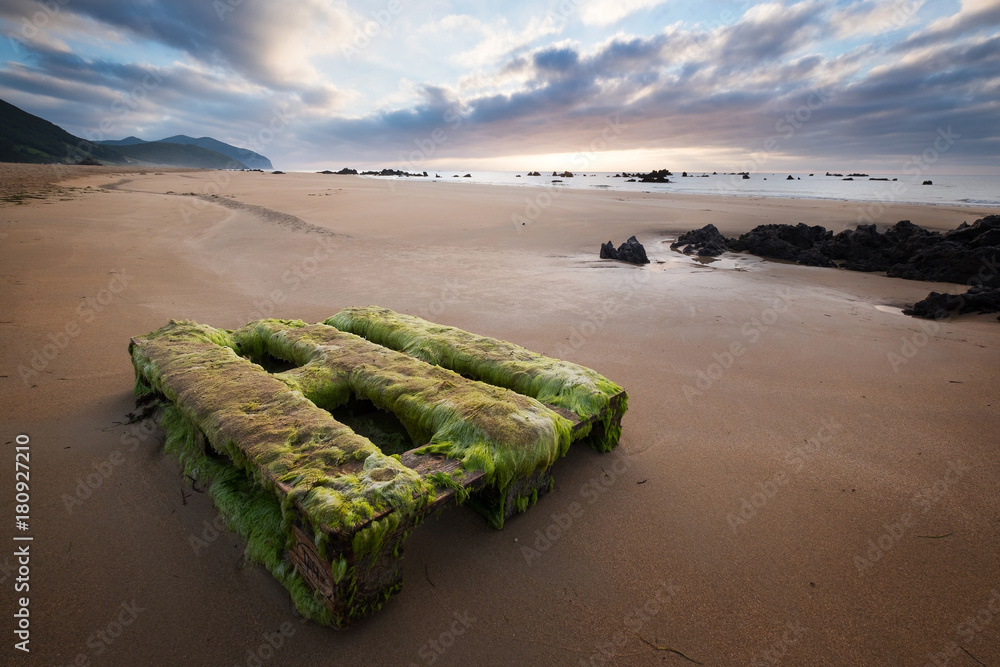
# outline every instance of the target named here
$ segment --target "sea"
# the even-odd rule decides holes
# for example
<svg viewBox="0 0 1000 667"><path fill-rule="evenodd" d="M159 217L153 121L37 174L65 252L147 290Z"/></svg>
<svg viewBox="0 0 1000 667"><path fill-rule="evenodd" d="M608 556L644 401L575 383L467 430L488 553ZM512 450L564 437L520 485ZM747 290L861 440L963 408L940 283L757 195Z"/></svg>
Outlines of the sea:
<svg viewBox="0 0 1000 667"><path fill-rule="evenodd" d="M529 177L527 172L486 171L428 171L429 176L410 179L518 187L601 190L636 193L672 193L750 197L799 198L891 203L929 204L966 207L1000 207L1000 176L911 174L866 174L861 176L829 175L824 172L802 173L750 173L750 179L743 179L741 175L707 172L689 172L687 177L675 171L670 183L653 183L631 182L613 172L573 172L573 177L553 176L551 172ZM379 179L408 177L368 177Z"/></svg>

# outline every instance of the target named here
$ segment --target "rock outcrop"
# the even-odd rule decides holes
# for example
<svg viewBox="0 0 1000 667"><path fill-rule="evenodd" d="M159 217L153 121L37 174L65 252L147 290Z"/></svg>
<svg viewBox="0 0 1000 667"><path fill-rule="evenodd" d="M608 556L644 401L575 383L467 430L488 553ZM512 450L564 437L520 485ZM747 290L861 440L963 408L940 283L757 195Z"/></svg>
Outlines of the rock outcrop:
<svg viewBox="0 0 1000 667"><path fill-rule="evenodd" d="M712 223L700 229L690 231L680 236L677 241L671 244L671 249L683 248L682 252L689 255L708 256L715 257L727 251L727 240Z"/></svg>
<svg viewBox="0 0 1000 667"><path fill-rule="evenodd" d="M962 313L978 312L985 313L1000 312L1000 288L984 286L973 286L964 294L944 294L932 291L925 299L917 302L910 308L902 310L905 314L930 319L943 319L953 312Z"/></svg>
<svg viewBox="0 0 1000 667"><path fill-rule="evenodd" d="M944 295L934 292L905 312L922 317L940 317L941 312L995 312L1000 310L1000 264L1000 215L992 215L975 221L972 225L965 223L943 234L923 229L906 219L880 233L874 224L863 224L835 235L821 226L775 224L761 225L735 239L727 239L712 225L683 234L671 248L684 246L683 253L720 254L726 250L751 253L763 257L796 262L812 266L836 267L865 272L884 272L890 277L972 285L965 295Z"/></svg>
<svg viewBox="0 0 1000 667"><path fill-rule="evenodd" d="M612 259L640 265L650 263L643 246L633 235L616 250L611 241L601 245L600 256L603 259Z"/></svg>

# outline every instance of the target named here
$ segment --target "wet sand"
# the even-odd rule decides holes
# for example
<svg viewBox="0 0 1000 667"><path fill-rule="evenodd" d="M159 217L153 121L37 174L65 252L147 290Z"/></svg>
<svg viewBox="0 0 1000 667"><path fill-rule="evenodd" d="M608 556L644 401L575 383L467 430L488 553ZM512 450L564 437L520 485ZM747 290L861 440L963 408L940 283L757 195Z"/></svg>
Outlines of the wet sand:
<svg viewBox="0 0 1000 667"><path fill-rule="evenodd" d="M10 472L16 434L31 436L31 664L385 664L807 664L924 665L934 655L953 664L1000 663L1000 473L996 435L1000 430L1000 326L994 316L964 316L938 323L905 317L895 309L935 291L964 291L964 286L917 282L733 256L707 267L669 251L669 239L710 222L730 236L767 222L819 224L837 230L856 224L861 203L557 190L557 195L529 189L302 174L194 172L90 175L63 182L60 192L25 204L0 203L0 350L0 406ZM575 448L555 467L555 489L498 533L471 511L454 507L428 520L405 542L404 590L375 615L344 632L299 622L284 591L262 567L243 564L241 540L219 526L208 496L194 490L153 434L123 423L134 405L128 339L183 317L230 329L263 315L319 321L345 306L376 304L510 341L595 368L631 394L620 449L609 456ZM947 229L997 211L890 204L875 220ZM597 258L598 244L636 234L655 263L642 269ZM6 636L0 659L29 663L12 647L14 556L0 556ZM6 492L0 507L13 524L13 493Z"/></svg>

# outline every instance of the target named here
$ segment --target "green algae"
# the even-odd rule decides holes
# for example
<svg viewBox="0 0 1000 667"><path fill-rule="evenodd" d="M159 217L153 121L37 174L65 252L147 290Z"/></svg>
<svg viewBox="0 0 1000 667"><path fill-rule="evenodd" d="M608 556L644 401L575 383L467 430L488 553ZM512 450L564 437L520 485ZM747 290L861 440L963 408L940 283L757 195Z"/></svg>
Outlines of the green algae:
<svg viewBox="0 0 1000 667"><path fill-rule="evenodd" d="M282 554L294 544L293 523L300 521L312 532L321 559L333 560L339 585L347 590L356 587L356 569L377 552L389 531L406 522L413 522L434 494L434 486L354 432L262 368L237 354L239 346L230 333L190 322L173 322L130 345L140 395L159 393L171 402L164 426L172 434L171 447L188 471L210 477L217 506L248 543L248 556L264 565L287 587L303 614L322 623L339 623L375 608L369 599L336 615L319 602ZM358 542L361 551L341 565L329 548L333 536ZM191 444L200 431L217 457L227 462L218 464Z"/></svg>
<svg viewBox="0 0 1000 667"><path fill-rule="evenodd" d="M225 455L262 486L296 506L313 527L349 535L381 513L391 510L413 515L432 489L419 476L360 436L269 373L235 353L240 344L229 333L188 322L173 322L130 346L136 370L148 386L167 397L189 419L201 429L214 449Z"/></svg>
<svg viewBox="0 0 1000 667"><path fill-rule="evenodd" d="M230 529L238 533L246 542L245 558L266 567L289 592L298 611L305 617L325 625L333 624L335 620L329 608L315 598L309 586L285 556L292 538L283 530L283 518L280 504L274 496L249 480L243 473L223 459L210 457L198 446L198 430L174 405L168 404L161 410L160 423L166 435L165 451L179 459L187 476L204 486Z"/></svg>
<svg viewBox="0 0 1000 667"><path fill-rule="evenodd" d="M358 336L325 325L281 320L260 320L235 331L232 337L243 350L256 354L267 353L303 366L274 376L322 407L331 410L357 396L396 416L416 443L425 443L416 453L437 453L461 461L466 469L483 471L487 484L503 491L515 480L548 468L567 451L571 440L571 422L530 397L462 377L454 372L377 345Z"/></svg>
<svg viewBox="0 0 1000 667"><path fill-rule="evenodd" d="M627 408L627 396L621 387L588 368L535 353L506 341L477 335L452 327L435 324L414 316L402 314L386 309L371 306L364 308L346 308L323 322L345 332L354 333L376 343L467 376L529 396L545 404L569 410L584 420L603 416L605 431L589 440L598 451L609 451L616 446L620 437L620 420ZM578 439L584 437L590 429L586 429L577 434ZM614 405L611 400L618 397Z"/></svg>
<svg viewBox="0 0 1000 667"><path fill-rule="evenodd" d="M627 398L622 389L591 370L531 353L523 348L380 309L348 309L326 322L352 323L375 342L325 324L312 325L296 320L262 320L230 332L186 321L174 321L145 337L134 339L129 349L136 372L135 394L140 397L159 394L171 402L162 415L168 450L180 459L186 473L206 485L221 515L247 541L246 558L264 565L288 589L300 613L320 623L340 625L378 608L403 585L390 573L367 574L377 564L400 555L404 540L441 489L454 489L458 503L467 501L499 529L508 515L534 505L547 471L573 440L586 436L598 416L603 435L590 441L604 452L617 445ZM437 453L460 461L464 469L482 471L488 487L473 494L461 483L462 471L430 473L425 479L331 416L330 412L360 398L397 417L420 453ZM311 533L320 558L329 563L334 595L329 599L313 590L287 557L296 542L293 525ZM573 423L543 403L569 410L587 420L572 431ZM357 324L372 314L357 311L374 311L381 319L374 326ZM387 333L402 350L385 341Z"/></svg>

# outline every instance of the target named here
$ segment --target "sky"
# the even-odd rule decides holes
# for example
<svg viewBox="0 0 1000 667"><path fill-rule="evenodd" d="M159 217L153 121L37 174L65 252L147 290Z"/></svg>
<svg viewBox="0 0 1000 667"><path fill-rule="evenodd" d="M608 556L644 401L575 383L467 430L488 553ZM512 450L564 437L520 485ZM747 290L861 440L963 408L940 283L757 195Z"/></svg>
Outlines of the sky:
<svg viewBox="0 0 1000 667"><path fill-rule="evenodd" d="M88 140L117 139L132 135L151 141L177 134L211 137L267 155L277 168L292 170L387 167L419 172L452 169L511 170L865 171L1000 174L1000 0L803 1L789 2L642 0L558 0L497 2L433 0L299 0L291 4L264 0L0 0L0 98Z"/></svg>

